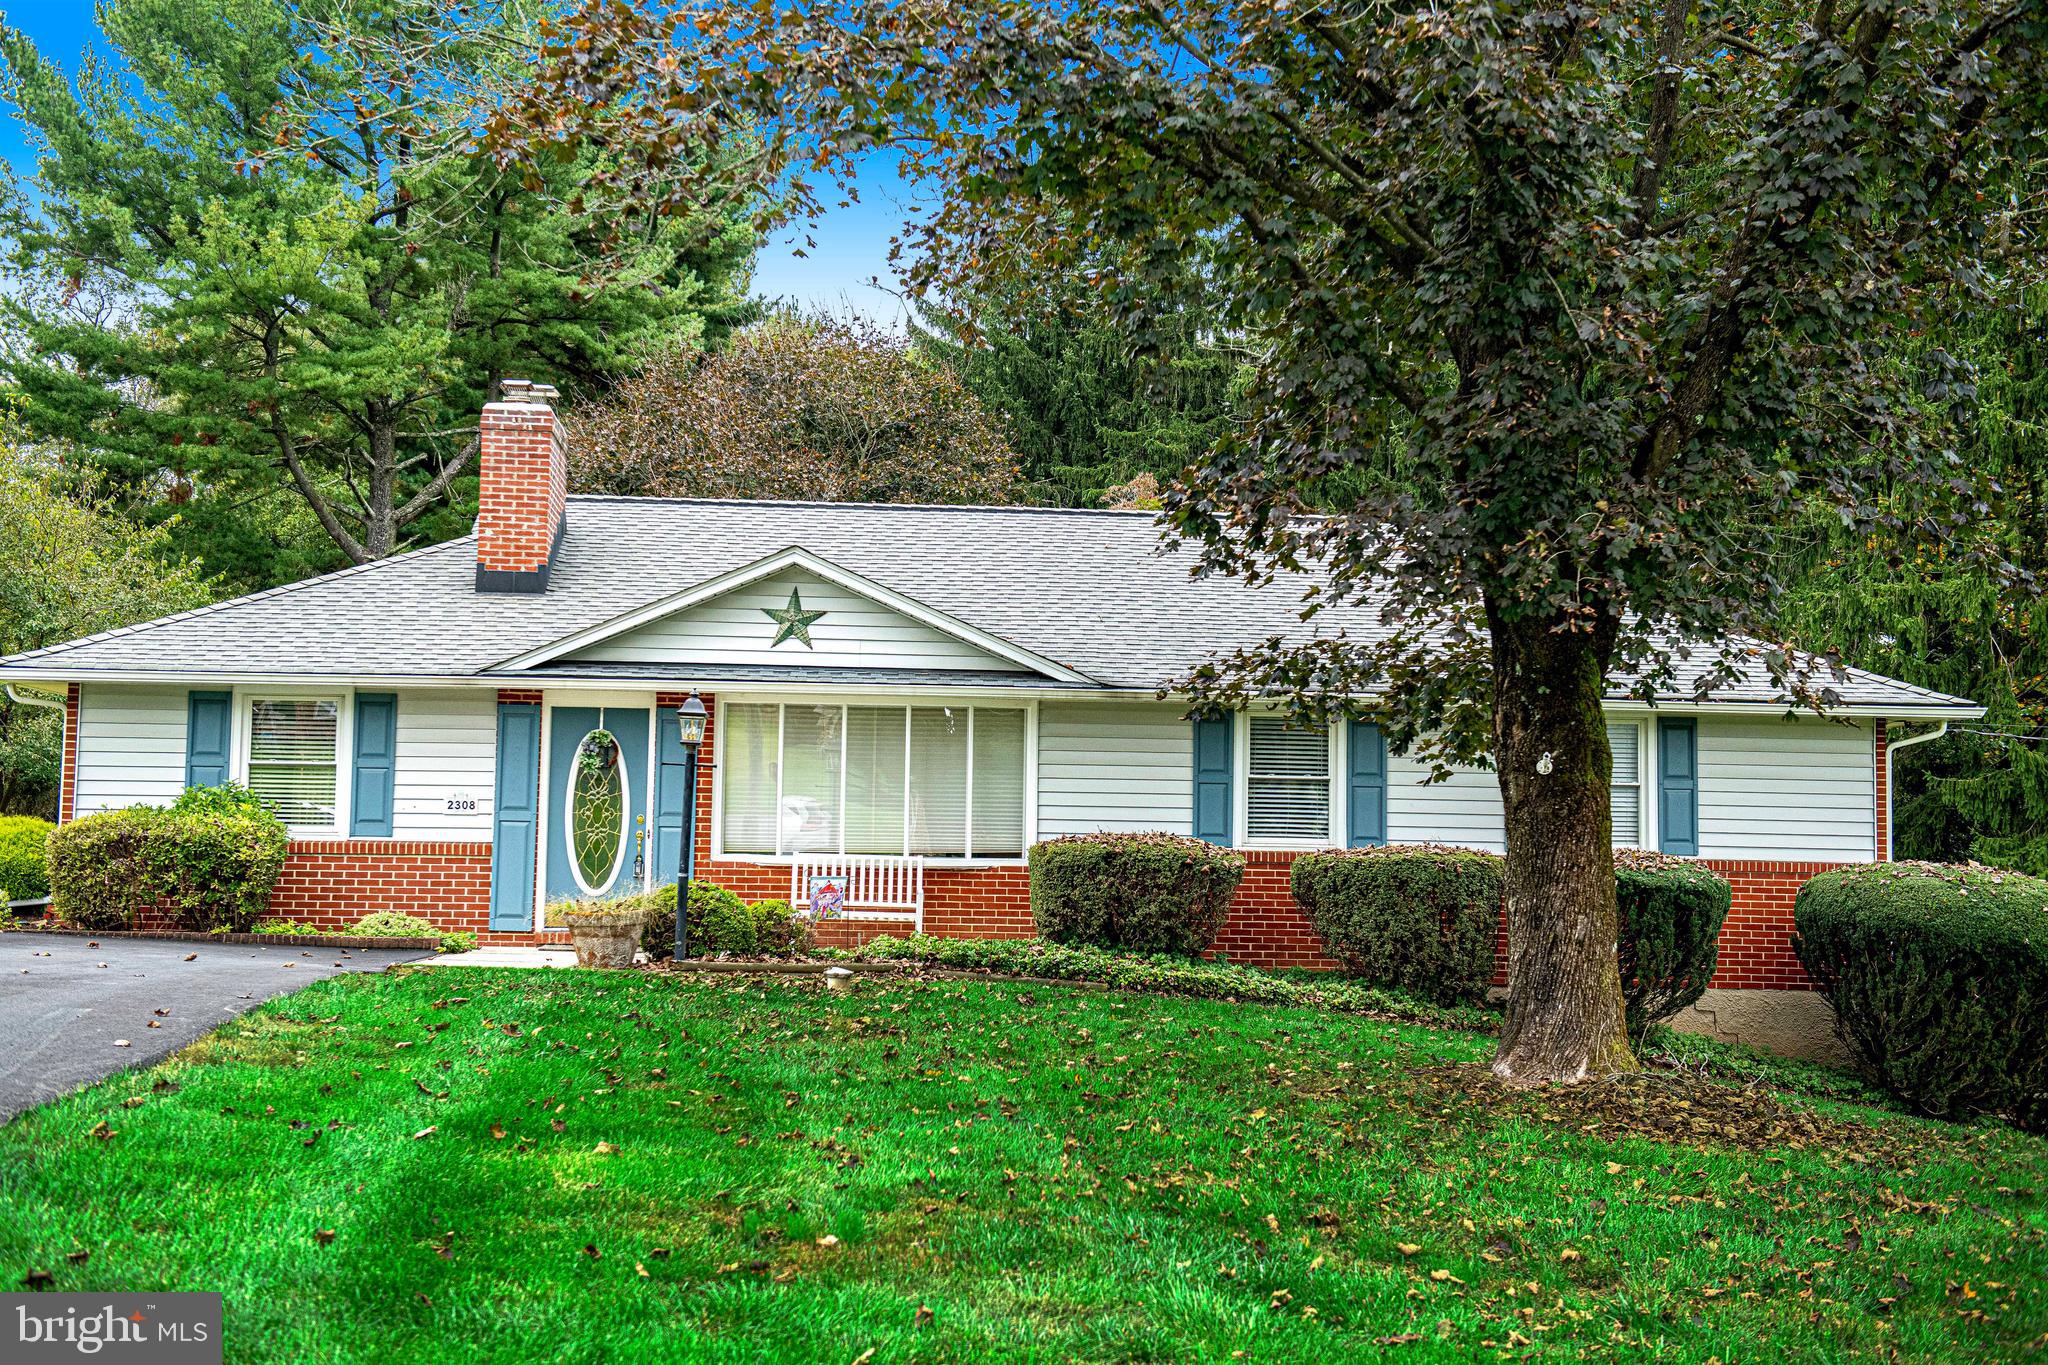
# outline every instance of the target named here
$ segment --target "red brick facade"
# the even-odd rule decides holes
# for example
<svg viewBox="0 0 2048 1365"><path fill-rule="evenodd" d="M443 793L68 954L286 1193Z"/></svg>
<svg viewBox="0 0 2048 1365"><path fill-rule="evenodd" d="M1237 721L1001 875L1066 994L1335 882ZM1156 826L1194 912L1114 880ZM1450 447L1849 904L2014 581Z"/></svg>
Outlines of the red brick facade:
<svg viewBox="0 0 2048 1365"><path fill-rule="evenodd" d="M1888 861L1890 854L1890 840L1889 829L1890 807L1887 721L1879 719L1874 726L1875 815L1876 827L1874 858L1879 861Z"/></svg>
<svg viewBox="0 0 2048 1365"><path fill-rule="evenodd" d="M567 488L565 443L557 417L544 401L506 401L487 405L482 411L477 559L478 569L512 573L533 573L547 566L557 533L562 526Z"/></svg>
<svg viewBox="0 0 2048 1365"><path fill-rule="evenodd" d="M339 931L373 910L394 910L426 916L445 929L475 931L483 942L531 942L532 933L489 931L490 843L360 839L294 840L269 913ZM1712 986L1742 989L1811 989L1789 942L1794 897L1802 882L1841 863L1708 859L1732 884L1734 897ZM1211 954L1264 967L1332 968L1288 887L1294 852L1247 850L1248 869ZM1033 935L1027 870L1020 866L927 869L925 931L947 937L1023 938ZM697 875L750 899L790 895L788 867L713 857L708 816L713 801L715 737L708 726L698 778ZM72 683L68 691L61 804L64 820L73 816L79 687ZM824 931L824 942L848 946L882 934L909 932L909 920L831 923ZM1878 816L1877 857L1885 856L1885 733L1880 723L1876 748ZM500 690L499 701L540 703L540 692ZM681 694L663 693L656 704L669 709L682 701ZM703 698L715 718L715 698Z"/></svg>
<svg viewBox="0 0 2048 1365"><path fill-rule="evenodd" d="M482 936L518 941L527 935L488 935L491 846L488 842L448 842L377 839L294 839L271 903L271 914L339 932L366 914L386 910L425 915L443 929L476 931Z"/></svg>
<svg viewBox="0 0 2048 1365"><path fill-rule="evenodd" d="M76 793L81 691L81 684L73 682L67 684L59 788L59 823L66 823L74 818Z"/></svg>

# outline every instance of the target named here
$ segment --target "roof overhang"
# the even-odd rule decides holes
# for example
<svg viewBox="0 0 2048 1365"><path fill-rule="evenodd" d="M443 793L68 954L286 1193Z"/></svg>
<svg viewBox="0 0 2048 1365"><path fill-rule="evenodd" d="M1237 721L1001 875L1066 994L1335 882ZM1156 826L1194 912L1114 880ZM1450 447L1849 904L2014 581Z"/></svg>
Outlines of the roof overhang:
<svg viewBox="0 0 2048 1365"><path fill-rule="evenodd" d="M1086 675L839 566L797 545L777 552L494 665L490 672L519 672L540 666L787 569L799 568L1027 670L1070 684L1091 685L1095 682ZM687 670L687 662L675 666Z"/></svg>
<svg viewBox="0 0 2048 1365"><path fill-rule="evenodd" d="M688 666L587 677L523 670L495 670L472 674L318 674L305 671L95 670L49 666L0 665L0 681L27 683L94 682L137 685L154 684L194 685L479 688L546 688L550 690L614 690L630 688L664 691L797 691L844 694L890 690L959 695L1015 695L1021 691L1043 699L1154 699L1161 694L1152 687L1116 687L1069 679L1019 677L1017 685L994 685L984 681L954 683L943 679L895 684L693 675ZM1607 700L1605 710L1620 715L1737 715L1823 719L1887 719L1911 721L1969 721L1983 718L1987 708L1973 703L1845 704L1817 713L1782 702L1669 700L1653 705L1631 696ZM1165 700L1186 702L1186 695L1169 691Z"/></svg>

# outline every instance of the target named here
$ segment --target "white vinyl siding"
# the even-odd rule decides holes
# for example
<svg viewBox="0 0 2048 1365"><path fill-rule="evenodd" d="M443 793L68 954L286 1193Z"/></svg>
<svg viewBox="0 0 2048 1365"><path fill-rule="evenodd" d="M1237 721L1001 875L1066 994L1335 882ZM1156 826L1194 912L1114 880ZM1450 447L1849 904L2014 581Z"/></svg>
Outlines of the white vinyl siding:
<svg viewBox="0 0 2048 1365"><path fill-rule="evenodd" d="M1193 833L1193 731L1180 706L1170 703L1045 702L1040 705L1038 725L1038 833L1040 838L1100 831Z"/></svg>
<svg viewBox="0 0 2048 1365"><path fill-rule="evenodd" d="M1247 727L1244 830L1248 844L1319 845L1329 842L1332 832L1332 780L1331 739L1326 731L1292 728L1281 716L1247 716Z"/></svg>
<svg viewBox="0 0 2048 1365"><path fill-rule="evenodd" d="M575 661L647 664L689 663L1019 671L1018 666L922 621L916 620L837 584L791 568L570 654ZM800 594L803 611L826 613L808 626L811 647L794 638L773 646L779 627L764 611L785 609L793 589Z"/></svg>
<svg viewBox="0 0 2048 1365"><path fill-rule="evenodd" d="M1641 727L1633 722L1607 726L1611 755L1610 801L1612 818L1612 843L1618 847L1641 847L1643 834L1642 802Z"/></svg>
<svg viewBox="0 0 2048 1365"><path fill-rule="evenodd" d="M1872 729L1867 721L1848 725L1817 719L1745 719L1701 717L1697 732L1700 854L1707 857L1775 860L1868 861L1875 857L1875 761Z"/></svg>
<svg viewBox="0 0 2048 1365"><path fill-rule="evenodd" d="M398 695L394 777L394 838L488 843L492 837L496 758L496 697L489 689L400 691Z"/></svg>
<svg viewBox="0 0 2048 1365"><path fill-rule="evenodd" d="M184 790L188 715L187 690L88 683L81 687L75 795L75 814L83 815L140 804L169 805Z"/></svg>
<svg viewBox="0 0 2048 1365"><path fill-rule="evenodd" d="M1444 782L1428 783L1429 766L1414 756L1390 754L1387 801L1388 841L1393 844L1435 842L1502 852L1505 847L1505 829L1497 775L1491 769L1457 768Z"/></svg>

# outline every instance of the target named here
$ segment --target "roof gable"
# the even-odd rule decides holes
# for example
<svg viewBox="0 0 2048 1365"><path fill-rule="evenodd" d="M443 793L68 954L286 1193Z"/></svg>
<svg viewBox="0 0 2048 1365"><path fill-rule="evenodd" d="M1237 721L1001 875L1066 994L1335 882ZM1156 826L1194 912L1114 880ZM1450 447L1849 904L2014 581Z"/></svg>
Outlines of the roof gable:
<svg viewBox="0 0 2048 1365"><path fill-rule="evenodd" d="M893 668L1037 674L1072 683L1088 684L1087 676L854 573L800 547L791 547L502 662L503 670L524 670L547 664L716 665Z"/></svg>

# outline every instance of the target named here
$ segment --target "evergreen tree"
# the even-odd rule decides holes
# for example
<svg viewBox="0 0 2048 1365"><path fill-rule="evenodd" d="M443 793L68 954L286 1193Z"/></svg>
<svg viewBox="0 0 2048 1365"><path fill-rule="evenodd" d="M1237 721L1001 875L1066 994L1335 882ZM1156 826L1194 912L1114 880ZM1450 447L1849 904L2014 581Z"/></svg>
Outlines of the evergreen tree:
<svg viewBox="0 0 2048 1365"><path fill-rule="evenodd" d="M522 63L539 6L511 0L453 20L429 0L363 6L343 0L107 0L99 19L118 64L89 60L69 82L18 31L0 31L5 94L42 146L35 194L11 204L4 307L15 341L9 361L32 435L69 443L103 466L133 504L184 508L176 538L247 587L341 562L365 562L469 526L478 410L508 375L552 381L571 393L599 392L650 354L715 338L733 319L756 237L741 201L695 211L622 215L580 203L595 155L507 172L476 148L473 125ZM328 546L280 552L278 531L305 524L278 492L303 505Z"/></svg>
<svg viewBox="0 0 2048 1365"><path fill-rule="evenodd" d="M1945 328L1924 341L1965 361L1977 376L1977 412L1958 463L1970 474L1957 490L1976 507L1939 539L1924 538L1895 523L1854 535L1839 530L1839 518L1823 517L1786 613L1795 636L1864 666L1987 705L1987 717L1935 742L1899 753L1894 772L1895 850L1898 857L1956 861L1968 858L2048 876L2048 601L1989 569L2001 559L2019 567L2034 586L2048 576L2048 286L2022 278L2004 296L1951 310Z"/></svg>
<svg viewBox="0 0 2048 1365"><path fill-rule="evenodd" d="M971 308L964 317L920 301L912 330L921 348L951 368L990 411L1000 413L1033 496L1065 506L1102 506L1105 491L1147 474L1169 482L1216 444L1230 420L1232 392L1243 368L1239 355L1216 339L1213 320L1192 309L1167 321L1142 353L1103 305L1080 284L1054 292L1060 301L1021 321L1005 321L1018 311L1010 307Z"/></svg>

